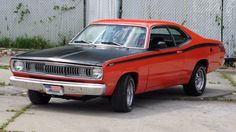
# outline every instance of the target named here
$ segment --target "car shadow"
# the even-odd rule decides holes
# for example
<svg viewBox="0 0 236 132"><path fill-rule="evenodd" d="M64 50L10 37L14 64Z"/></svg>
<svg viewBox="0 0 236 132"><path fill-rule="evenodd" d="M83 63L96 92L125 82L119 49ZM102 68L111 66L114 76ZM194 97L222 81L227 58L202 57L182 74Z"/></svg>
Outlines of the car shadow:
<svg viewBox="0 0 236 132"><path fill-rule="evenodd" d="M168 112L179 109L185 109L191 106L186 105L179 105L179 103L172 103L182 99L180 98L184 98L186 100L192 100L192 98L197 98L208 97L205 95L215 95L211 93L219 93L226 92L218 89L207 89L205 94L203 95L205 96L195 97L190 97L185 95L181 87L176 87L174 88L173 88L162 90L147 93L139 95L135 98L135 102L133 111L129 113L121 113L113 112L110 101L108 99L99 97L100 98L95 98L88 101L65 100L61 99L52 99L52 100L49 105L34 106L30 109L33 111L38 111L57 112L62 114L64 113L68 113L76 115L99 116L110 118L122 118L126 119L139 118L143 116L148 116L162 112ZM183 100L181 104L186 104Z"/></svg>

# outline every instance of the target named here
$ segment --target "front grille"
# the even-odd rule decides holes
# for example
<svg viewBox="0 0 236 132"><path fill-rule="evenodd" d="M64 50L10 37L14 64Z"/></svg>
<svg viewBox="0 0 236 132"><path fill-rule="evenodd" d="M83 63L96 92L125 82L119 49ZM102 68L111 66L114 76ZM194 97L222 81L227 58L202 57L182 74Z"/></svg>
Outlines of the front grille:
<svg viewBox="0 0 236 132"><path fill-rule="evenodd" d="M25 61L25 72L34 73L42 74L55 75L61 76L78 77L91 77L92 75L92 69L93 68L84 66L70 65L61 63L41 62L31 62L27 61L26 63Z"/></svg>

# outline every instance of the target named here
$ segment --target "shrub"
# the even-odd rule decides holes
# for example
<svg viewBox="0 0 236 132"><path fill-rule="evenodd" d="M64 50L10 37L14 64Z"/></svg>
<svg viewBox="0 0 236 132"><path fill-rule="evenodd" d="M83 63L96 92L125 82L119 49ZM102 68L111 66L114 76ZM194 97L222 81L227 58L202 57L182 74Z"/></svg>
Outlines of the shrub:
<svg viewBox="0 0 236 132"><path fill-rule="evenodd" d="M53 46L49 41L44 39L44 38L37 36L33 37L19 37L14 40L14 41L8 38L4 38L0 39L0 47L7 48L16 48L33 49L42 49L54 47Z"/></svg>
<svg viewBox="0 0 236 132"><path fill-rule="evenodd" d="M9 38L5 38L7 37L3 38L0 38L0 47L9 48L13 45L13 41Z"/></svg>
<svg viewBox="0 0 236 132"><path fill-rule="evenodd" d="M50 42L46 40L41 37L34 37L30 38L26 37L19 37L15 40L15 44L16 48L20 48L33 49L31 48L36 49L40 49L49 48L53 46L49 43Z"/></svg>

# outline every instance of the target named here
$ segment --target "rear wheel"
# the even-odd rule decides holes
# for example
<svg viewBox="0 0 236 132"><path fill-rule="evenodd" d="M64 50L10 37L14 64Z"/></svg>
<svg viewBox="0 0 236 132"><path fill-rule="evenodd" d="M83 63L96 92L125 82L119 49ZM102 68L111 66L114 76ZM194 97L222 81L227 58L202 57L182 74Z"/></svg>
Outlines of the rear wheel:
<svg viewBox="0 0 236 132"><path fill-rule="evenodd" d="M48 104L51 98L51 96L38 92L39 91L28 90L28 96L32 104L37 105L41 105Z"/></svg>
<svg viewBox="0 0 236 132"><path fill-rule="evenodd" d="M115 90L113 94L111 99L113 110L119 112L130 112L132 109L135 93L135 82L132 76L128 75L125 75L119 80Z"/></svg>
<svg viewBox="0 0 236 132"><path fill-rule="evenodd" d="M205 89L206 83L206 67L204 65L200 64L198 64L195 68L192 74L190 81L187 85L184 85L184 90L187 95L194 96L199 96L203 94Z"/></svg>

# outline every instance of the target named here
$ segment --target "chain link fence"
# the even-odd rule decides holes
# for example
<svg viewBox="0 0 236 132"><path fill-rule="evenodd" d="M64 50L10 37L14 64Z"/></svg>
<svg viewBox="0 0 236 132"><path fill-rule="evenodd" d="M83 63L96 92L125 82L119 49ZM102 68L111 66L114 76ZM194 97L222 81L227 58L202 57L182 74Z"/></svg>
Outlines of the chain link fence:
<svg viewBox="0 0 236 132"><path fill-rule="evenodd" d="M61 39L69 39L80 30L83 28L83 0L9 0L1 0L0 9L0 22L1 20L0 29L0 37L8 37L14 39L18 37L27 36L27 37L36 36L41 36L50 41L55 42L59 41Z"/></svg>
<svg viewBox="0 0 236 132"><path fill-rule="evenodd" d="M118 18L119 13L118 12L119 4L119 0L86 0L86 24L88 24L94 21L102 19L114 19Z"/></svg>
<svg viewBox="0 0 236 132"><path fill-rule="evenodd" d="M207 0L209 1L203 0L139 0L139 4L134 4L138 2L135 0L123 0L123 11L122 18L145 19L167 20L168 21L176 22L185 26L198 33L203 36L216 39L221 40L221 23L220 19L215 20L217 19L215 18L220 18L221 12L221 0Z"/></svg>
<svg viewBox="0 0 236 132"><path fill-rule="evenodd" d="M164 20L176 22L185 26L205 37L224 41L226 52L226 57L229 58L236 57L236 42L235 38L236 34L236 0L160 0L86 0L21 0L2 0L0 7L0 19L1 23L0 28L0 37L7 37L14 38L22 36L41 36L53 42L57 42L61 39L70 39L86 25L96 20L103 19L112 19L116 18L129 19L147 19Z"/></svg>
<svg viewBox="0 0 236 132"><path fill-rule="evenodd" d="M210 38L218 40L223 40L225 45L226 51L226 58L236 58L236 42L235 38L236 34L236 0L207 0L209 1L203 0L139 0L138 2L135 0L123 0L122 9L122 18L143 19L149 19L164 20L169 21L176 22L185 26L204 37Z"/></svg>
<svg viewBox="0 0 236 132"><path fill-rule="evenodd" d="M224 8L223 12L224 16L223 15L224 21L224 28L223 32L224 42L226 49L226 58L236 58L236 0L224 0Z"/></svg>

